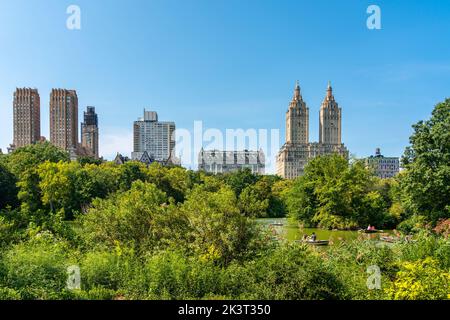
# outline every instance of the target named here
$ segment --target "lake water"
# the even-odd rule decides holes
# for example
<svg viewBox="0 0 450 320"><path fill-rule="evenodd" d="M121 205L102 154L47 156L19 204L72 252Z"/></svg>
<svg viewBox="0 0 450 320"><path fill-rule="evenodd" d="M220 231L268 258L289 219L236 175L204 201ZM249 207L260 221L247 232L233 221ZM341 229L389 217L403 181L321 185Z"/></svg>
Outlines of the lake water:
<svg viewBox="0 0 450 320"><path fill-rule="evenodd" d="M262 219L257 219L258 223L266 225L271 228L275 238L291 241L301 240L304 234L310 236L314 232L317 236L317 240L327 240L334 244L343 241L349 241L357 239L369 239L378 240L381 233L369 234L361 233L357 231L343 231L339 230L335 231L315 228L306 228L300 229L298 224L290 223L288 219L284 218L266 218ZM284 226L270 226L274 223L280 223ZM390 235L393 231L384 231Z"/></svg>

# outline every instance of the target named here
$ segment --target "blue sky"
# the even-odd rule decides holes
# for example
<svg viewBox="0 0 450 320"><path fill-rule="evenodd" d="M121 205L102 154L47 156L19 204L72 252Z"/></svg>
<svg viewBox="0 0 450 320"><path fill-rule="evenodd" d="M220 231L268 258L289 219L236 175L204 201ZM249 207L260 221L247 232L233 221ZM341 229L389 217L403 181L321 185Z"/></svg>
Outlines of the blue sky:
<svg viewBox="0 0 450 320"><path fill-rule="evenodd" d="M80 116L87 105L95 105L99 118L101 139L100 152L108 158L113 157L116 151L127 153L132 149L132 122L142 115L143 108L156 110L161 120L175 121L178 128L192 129L194 120L202 120L204 128L280 129L280 145L284 142L284 119L296 80L300 81L303 96L310 109L310 136L312 141L318 140L318 112L329 79L332 83L336 99L343 110L343 141L352 153L360 157L371 155L378 146L386 156L400 156L407 145L412 123L428 118L434 105L450 96L450 1L409 1L319 0L309 1L221 0L95 1L73 0L10 1L0 0L0 146L4 151L12 139L12 95L16 87L37 87L40 93L42 135L48 137L48 101L51 88L56 87L78 90ZM81 7L81 30L67 30L66 25L66 9L71 3ZM382 30L370 30L366 28L367 8L371 3L381 7Z"/></svg>

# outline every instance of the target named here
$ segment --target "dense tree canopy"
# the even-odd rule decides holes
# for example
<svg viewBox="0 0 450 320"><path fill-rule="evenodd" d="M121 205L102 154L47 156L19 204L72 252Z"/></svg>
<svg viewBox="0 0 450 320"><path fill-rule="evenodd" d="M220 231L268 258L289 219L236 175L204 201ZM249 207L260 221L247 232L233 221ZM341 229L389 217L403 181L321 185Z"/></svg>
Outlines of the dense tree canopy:
<svg viewBox="0 0 450 320"><path fill-rule="evenodd" d="M406 149L403 159L404 165L407 171L402 182L402 186L404 190L406 208L412 213L423 215L431 222L435 223L442 218L450 218L450 206L449 202L450 196L450 98L444 102L436 105L429 120L419 122L413 126L414 132L410 139L411 146Z"/></svg>
<svg viewBox="0 0 450 320"><path fill-rule="evenodd" d="M0 210L4 208L8 205L11 206L15 206L17 203L17 190L16 183L17 181L15 176L8 170L6 166L0 163Z"/></svg>
<svg viewBox="0 0 450 320"><path fill-rule="evenodd" d="M337 155L321 156L314 159L306 166L304 175L296 180L288 197L289 214L293 218L302 222L307 226L317 226L325 228L355 228L369 224L382 226L385 221L385 214L387 205L382 196L374 187L374 178L361 162L357 162L349 166L347 160Z"/></svg>
<svg viewBox="0 0 450 320"><path fill-rule="evenodd" d="M18 177L29 170L31 170L40 164L46 161L54 162L65 161L65 162L69 161L69 157L68 153L48 142L41 142L34 144L19 148L9 155L3 158L3 161L12 173Z"/></svg>

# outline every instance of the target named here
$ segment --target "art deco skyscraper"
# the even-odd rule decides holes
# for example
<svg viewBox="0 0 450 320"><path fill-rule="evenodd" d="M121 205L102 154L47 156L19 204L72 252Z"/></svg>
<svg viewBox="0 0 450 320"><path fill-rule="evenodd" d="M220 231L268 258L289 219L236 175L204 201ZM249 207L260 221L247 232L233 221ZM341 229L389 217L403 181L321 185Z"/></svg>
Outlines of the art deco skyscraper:
<svg viewBox="0 0 450 320"><path fill-rule="evenodd" d="M55 145L65 150L76 150L78 143L78 98L75 90L57 89L52 89L50 96L50 142Z"/></svg>
<svg viewBox="0 0 450 320"><path fill-rule="evenodd" d="M318 156L334 154L339 154L348 160L348 150L341 141L341 110L335 100L333 94L332 89L330 84L328 84L327 94L320 108L320 123L319 142L309 142L308 135L308 131L309 111L302 99L300 93L300 88L297 82L294 94L294 98L291 102L286 115L286 142L280 150L277 156L277 174L282 177L292 179L304 174L304 169L310 160Z"/></svg>
<svg viewBox="0 0 450 320"><path fill-rule="evenodd" d="M13 144L15 148L25 146L39 141L40 137L40 97L37 89L25 88L17 88L14 94L13 107Z"/></svg>
<svg viewBox="0 0 450 320"><path fill-rule="evenodd" d="M81 145L91 151L93 156L96 158L99 158L99 151L98 142L99 138L98 123L98 117L95 111L95 107L88 106L86 112L84 112L84 121L81 125Z"/></svg>
<svg viewBox="0 0 450 320"><path fill-rule="evenodd" d="M322 104L320 109L319 124L319 143L326 144L331 144L336 145L341 144L341 109L338 105L333 95L332 88L330 83L328 83L327 93L325 98Z"/></svg>
<svg viewBox="0 0 450 320"><path fill-rule="evenodd" d="M309 110L301 95L300 90L300 86L297 80L293 98L286 113L286 143L290 143L294 144L301 143L308 143L309 139Z"/></svg>

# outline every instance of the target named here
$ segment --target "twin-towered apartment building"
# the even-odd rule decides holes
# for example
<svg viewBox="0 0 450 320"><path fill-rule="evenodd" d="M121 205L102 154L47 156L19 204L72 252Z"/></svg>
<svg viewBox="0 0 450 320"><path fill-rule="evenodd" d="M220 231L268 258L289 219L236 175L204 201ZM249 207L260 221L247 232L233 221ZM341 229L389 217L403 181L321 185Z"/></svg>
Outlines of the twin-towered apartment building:
<svg viewBox="0 0 450 320"><path fill-rule="evenodd" d="M81 125L81 144L78 139L78 98L75 90L59 89L52 89L50 96L49 110L50 124L50 142L64 150L68 151L72 159L82 156L88 156L99 158L98 141L99 136L98 127L98 119L94 107L87 107L87 111L84 114L84 121ZM13 101L13 142L10 147L10 151L20 147L35 143L46 139L41 136L40 128L40 97L37 89L27 88L17 88L14 94Z"/></svg>
<svg viewBox="0 0 450 320"><path fill-rule="evenodd" d="M312 159L318 156L336 153L348 159L349 153L342 141L342 110L339 106L333 94L333 90L329 82L325 97L321 105L319 113L319 142L309 142L309 109L301 94L299 83L297 82L294 90L294 94L286 113L286 139L285 143L280 150L277 156L277 173L280 177L291 179L302 175L306 164Z"/></svg>

